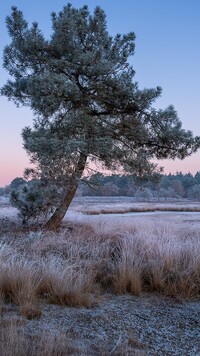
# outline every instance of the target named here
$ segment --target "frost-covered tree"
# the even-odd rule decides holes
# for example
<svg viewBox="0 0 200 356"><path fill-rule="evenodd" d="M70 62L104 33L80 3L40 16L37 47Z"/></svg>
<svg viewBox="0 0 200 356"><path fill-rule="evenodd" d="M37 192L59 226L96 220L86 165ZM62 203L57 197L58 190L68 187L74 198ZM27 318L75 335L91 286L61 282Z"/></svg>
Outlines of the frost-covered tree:
<svg viewBox="0 0 200 356"><path fill-rule="evenodd" d="M22 184L15 189L12 190L10 196L10 201L12 205L16 207L19 211L18 216L22 219L22 223L25 224L29 221L33 222L38 221L42 222L46 220L46 218L53 209L53 203L55 203L54 199L55 195L53 187L49 187L41 180L32 180L32 181Z"/></svg>
<svg viewBox="0 0 200 356"><path fill-rule="evenodd" d="M9 186L9 188L12 192L12 190L17 189L21 186L27 183L26 182L22 177L17 177L15 178L11 181L11 182Z"/></svg>
<svg viewBox="0 0 200 356"><path fill-rule="evenodd" d="M139 187L135 194L135 198L139 198L139 199L151 201L153 198L153 192L151 191L152 190L146 187Z"/></svg>
<svg viewBox="0 0 200 356"><path fill-rule="evenodd" d="M108 182L106 183L102 186L100 190L101 194L101 195L106 196L118 196L119 194L119 189L115 184L111 182Z"/></svg>
<svg viewBox="0 0 200 356"><path fill-rule="evenodd" d="M68 4L59 14L52 13L52 34L50 39L45 39L36 22L29 27L20 10L13 6L11 15L6 20L8 31L12 41L4 50L4 67L9 73L11 77L3 87L1 93L17 104L29 106L33 110L35 117L33 128L24 128L23 133L24 146L35 165L35 170L33 174L47 181L47 185L52 183L59 188L60 194L53 214L47 223L47 228L55 228L59 226L73 198L88 160L100 160L107 169L122 168L127 172L141 174L145 172L152 172L156 166L150 162L151 158L183 158L196 150L198 145L198 138L193 138L192 133L182 129L181 123L174 108L170 106L164 110L157 110L152 107L153 102L161 95L161 88L140 90L137 83L133 81L135 71L128 62L128 57L134 54L134 44L135 36L133 32L126 35L118 34L114 37L110 36L107 30L106 17L104 11L98 6L91 15L87 6L77 9Z"/></svg>
<svg viewBox="0 0 200 356"><path fill-rule="evenodd" d="M194 185L189 189L188 193L188 197L189 199L200 200L200 184L196 184Z"/></svg>

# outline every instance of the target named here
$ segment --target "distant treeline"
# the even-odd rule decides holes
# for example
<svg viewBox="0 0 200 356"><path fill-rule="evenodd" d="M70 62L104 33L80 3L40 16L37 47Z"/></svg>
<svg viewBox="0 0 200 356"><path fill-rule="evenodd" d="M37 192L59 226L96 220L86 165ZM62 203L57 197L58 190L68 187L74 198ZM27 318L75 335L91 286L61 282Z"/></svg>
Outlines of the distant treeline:
<svg viewBox="0 0 200 356"><path fill-rule="evenodd" d="M147 176L141 178L134 175L117 175L105 176L102 174L96 174L88 178L83 180L79 190L79 195L89 196L93 195L100 196L133 196L137 198L151 199L152 198L182 198L200 200L200 172L197 172L194 176L190 173L185 174L178 172L175 174L169 174L167 175L157 174L151 177Z"/></svg>
<svg viewBox="0 0 200 356"><path fill-rule="evenodd" d="M135 175L121 175L115 174L108 176L98 173L82 179L77 195L86 196L131 196L137 198L148 200L155 198L182 198L196 200L200 200L200 171L193 175L190 173L184 174L180 171L175 174L162 175L164 174L157 174L151 177L147 176L141 178ZM20 188L23 184L30 184L22 178L17 177L7 186L3 188L0 188L0 195L7 195L11 193L11 191Z"/></svg>

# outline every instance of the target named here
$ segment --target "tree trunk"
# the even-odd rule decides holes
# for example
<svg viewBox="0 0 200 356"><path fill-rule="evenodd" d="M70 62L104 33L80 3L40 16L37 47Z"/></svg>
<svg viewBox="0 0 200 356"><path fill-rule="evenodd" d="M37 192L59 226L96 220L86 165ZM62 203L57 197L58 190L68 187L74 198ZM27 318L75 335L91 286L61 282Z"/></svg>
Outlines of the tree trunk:
<svg viewBox="0 0 200 356"><path fill-rule="evenodd" d="M52 230L59 228L66 213L75 194L79 184L82 174L84 170L87 159L87 155L81 153L79 159L75 172L71 178L70 181L67 191L67 192L60 204L56 209L52 216L51 217L45 225L46 230L47 229Z"/></svg>

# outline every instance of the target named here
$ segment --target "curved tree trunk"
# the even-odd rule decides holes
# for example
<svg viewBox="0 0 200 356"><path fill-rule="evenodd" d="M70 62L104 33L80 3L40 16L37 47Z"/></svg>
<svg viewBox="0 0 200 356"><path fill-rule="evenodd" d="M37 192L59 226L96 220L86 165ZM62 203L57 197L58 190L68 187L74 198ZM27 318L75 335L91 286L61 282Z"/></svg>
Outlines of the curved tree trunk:
<svg viewBox="0 0 200 356"><path fill-rule="evenodd" d="M60 204L56 209L52 216L51 217L45 225L46 230L47 229L52 230L59 228L66 213L75 194L80 182L81 177L83 173L86 163L87 159L87 155L80 153L80 155L76 170L70 180L69 186L68 187L67 192Z"/></svg>

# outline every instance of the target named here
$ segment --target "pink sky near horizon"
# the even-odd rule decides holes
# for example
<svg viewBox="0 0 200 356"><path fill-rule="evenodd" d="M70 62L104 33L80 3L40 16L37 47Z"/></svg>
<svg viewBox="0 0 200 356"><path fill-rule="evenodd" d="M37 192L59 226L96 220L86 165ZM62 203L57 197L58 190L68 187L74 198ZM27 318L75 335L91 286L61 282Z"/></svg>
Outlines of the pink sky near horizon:
<svg viewBox="0 0 200 356"><path fill-rule="evenodd" d="M1 158L0 165L8 166L5 174L1 175L0 180L0 187L8 185L14 178L19 177L23 177L24 168L30 166L28 157L22 148L20 148L14 152L10 152L3 160ZM162 160L158 162L159 166L164 167L164 174L168 174L170 173L174 174L177 172L188 173L192 173L193 175L198 171L200 171L200 166L198 170L197 161L200 159L199 152L194 154L190 157L185 158L184 161L180 160L176 159L177 160Z"/></svg>
<svg viewBox="0 0 200 356"><path fill-rule="evenodd" d="M200 135L200 47L199 43L200 33L200 23L199 19L200 9L200 0L169 0L165 2L158 0L132 0L109 2L102 0L73 0L72 3L76 8L87 4L92 12L95 5L100 5L106 12L109 32L114 35L118 32L123 34L133 30L136 35L136 45L135 54L130 60L136 72L135 79L139 84L139 88L161 86L164 91L156 103L156 107L164 108L170 104L174 105L183 124L183 128L193 131L194 135ZM34 116L28 108L18 108L4 97L0 97L1 112L0 117L0 187L9 184L16 176L23 176L24 168L29 165L29 160L22 146L21 132L23 127L31 125ZM66 4L66 0L58 0L52 3L47 0L38 0L28 2L24 0L8 0L0 3L0 29L1 33L0 54L0 88L8 78L7 72L2 67L2 55L4 46L10 42L5 25L5 16L10 14L10 8L14 4L23 11L26 19L30 22L37 20L42 31L48 36L50 32L50 13L54 11L58 12ZM189 172L193 174L200 170L200 150L195 154L183 160L170 160L160 161L159 164L165 168L164 173Z"/></svg>
<svg viewBox="0 0 200 356"><path fill-rule="evenodd" d="M8 185L14 178L19 177L23 177L23 174L24 168L29 166L29 161L24 152L18 152L18 154L13 156L8 156L5 161L1 161L0 164L4 164L6 167L7 163L7 160L9 160L9 165L7 166L8 168L3 176L1 176L0 183L0 187L2 187ZM196 159L200 160L199 159L199 154L194 154L193 157L187 158L184 160L186 164L187 169L183 169L183 162L178 160L173 161L173 160L165 162L166 161L160 161L159 164L160 166L164 166L164 172L165 174L174 173L182 171L184 173L192 173L193 175L198 171L196 163Z"/></svg>

